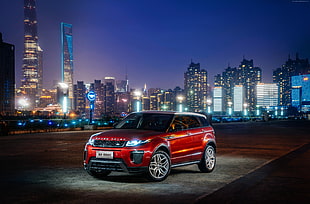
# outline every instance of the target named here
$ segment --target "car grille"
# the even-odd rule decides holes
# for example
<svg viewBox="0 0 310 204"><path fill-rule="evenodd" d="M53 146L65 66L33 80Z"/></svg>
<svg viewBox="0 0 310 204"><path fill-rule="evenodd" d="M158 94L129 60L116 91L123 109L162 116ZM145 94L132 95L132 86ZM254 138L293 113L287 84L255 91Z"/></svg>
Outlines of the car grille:
<svg viewBox="0 0 310 204"><path fill-rule="evenodd" d="M90 166L89 166L91 170L96 170L94 171L102 170L119 171L127 171L127 169L122 160L109 160L95 159L91 159L89 163Z"/></svg>
<svg viewBox="0 0 310 204"><path fill-rule="evenodd" d="M113 148L113 147L115 148L120 147L124 147L126 143L126 141L117 141L101 140L95 140L94 143L94 145L92 146L97 147L108 147Z"/></svg>
<svg viewBox="0 0 310 204"><path fill-rule="evenodd" d="M97 162L93 162L91 168L91 169L102 170L120 171L124 171L123 170L120 165L121 164L114 163L116 164L110 163L105 163Z"/></svg>

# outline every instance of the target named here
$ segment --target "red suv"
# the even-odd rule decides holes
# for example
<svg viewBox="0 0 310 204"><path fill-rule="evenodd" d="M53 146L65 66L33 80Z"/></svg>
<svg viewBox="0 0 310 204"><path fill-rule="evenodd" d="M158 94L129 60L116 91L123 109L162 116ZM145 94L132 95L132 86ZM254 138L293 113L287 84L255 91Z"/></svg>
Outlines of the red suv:
<svg viewBox="0 0 310 204"><path fill-rule="evenodd" d="M84 155L84 167L89 174L95 177L105 177L113 171L122 171L132 173L137 173L146 172L147 177L153 181L163 181L169 174L171 168L187 165L197 164L201 172L209 172L213 171L216 161L216 146L214 130L209 124L205 116L201 114L184 112L143 111L130 114L112 129L92 135L85 146Z"/></svg>

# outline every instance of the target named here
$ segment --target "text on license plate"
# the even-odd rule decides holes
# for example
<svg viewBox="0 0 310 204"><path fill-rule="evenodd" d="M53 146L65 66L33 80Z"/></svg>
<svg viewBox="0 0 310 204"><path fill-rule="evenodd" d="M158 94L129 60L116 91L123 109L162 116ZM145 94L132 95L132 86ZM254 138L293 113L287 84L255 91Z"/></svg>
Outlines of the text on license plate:
<svg viewBox="0 0 310 204"><path fill-rule="evenodd" d="M96 151L96 158L113 159L113 151Z"/></svg>

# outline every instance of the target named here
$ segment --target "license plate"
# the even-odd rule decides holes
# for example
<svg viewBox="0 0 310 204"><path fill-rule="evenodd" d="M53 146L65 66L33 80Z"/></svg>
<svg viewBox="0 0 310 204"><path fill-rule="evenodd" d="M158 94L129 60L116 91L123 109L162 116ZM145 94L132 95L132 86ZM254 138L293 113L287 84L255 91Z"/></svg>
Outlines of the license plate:
<svg viewBox="0 0 310 204"><path fill-rule="evenodd" d="M96 158L112 159L113 159L113 152L111 151L96 151Z"/></svg>

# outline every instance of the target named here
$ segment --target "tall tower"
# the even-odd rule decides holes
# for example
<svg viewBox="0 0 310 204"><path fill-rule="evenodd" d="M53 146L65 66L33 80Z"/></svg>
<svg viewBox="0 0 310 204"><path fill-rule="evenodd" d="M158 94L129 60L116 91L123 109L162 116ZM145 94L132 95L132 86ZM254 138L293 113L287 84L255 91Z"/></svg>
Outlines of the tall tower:
<svg viewBox="0 0 310 204"><path fill-rule="evenodd" d="M73 107L73 50L72 29L72 24L62 23L61 24L61 65L62 83L63 83L67 84L68 88L68 95L69 101L68 106L68 110L71 110Z"/></svg>
<svg viewBox="0 0 310 204"><path fill-rule="evenodd" d="M207 102L206 104L207 98L207 71L203 69L200 69L200 63L195 64L192 61L188 68L187 72L184 73L184 87L186 95L186 100L189 111L194 111L196 112L201 111L205 111L207 107Z"/></svg>
<svg viewBox="0 0 310 204"><path fill-rule="evenodd" d="M256 84L261 83L262 69L258 67L254 67L253 59L249 60L243 59L243 60L240 65L237 69L238 75L238 77L236 85L243 85L244 89L245 105L248 106L249 110L253 113L255 111L256 107Z"/></svg>
<svg viewBox="0 0 310 204"><path fill-rule="evenodd" d="M26 97L29 101L29 110L39 105L39 100L42 88L43 67L42 64L42 50L38 44L37 24L36 11L36 7L35 0L24 0L24 49L22 70L23 72L23 77L21 81L21 89Z"/></svg>

